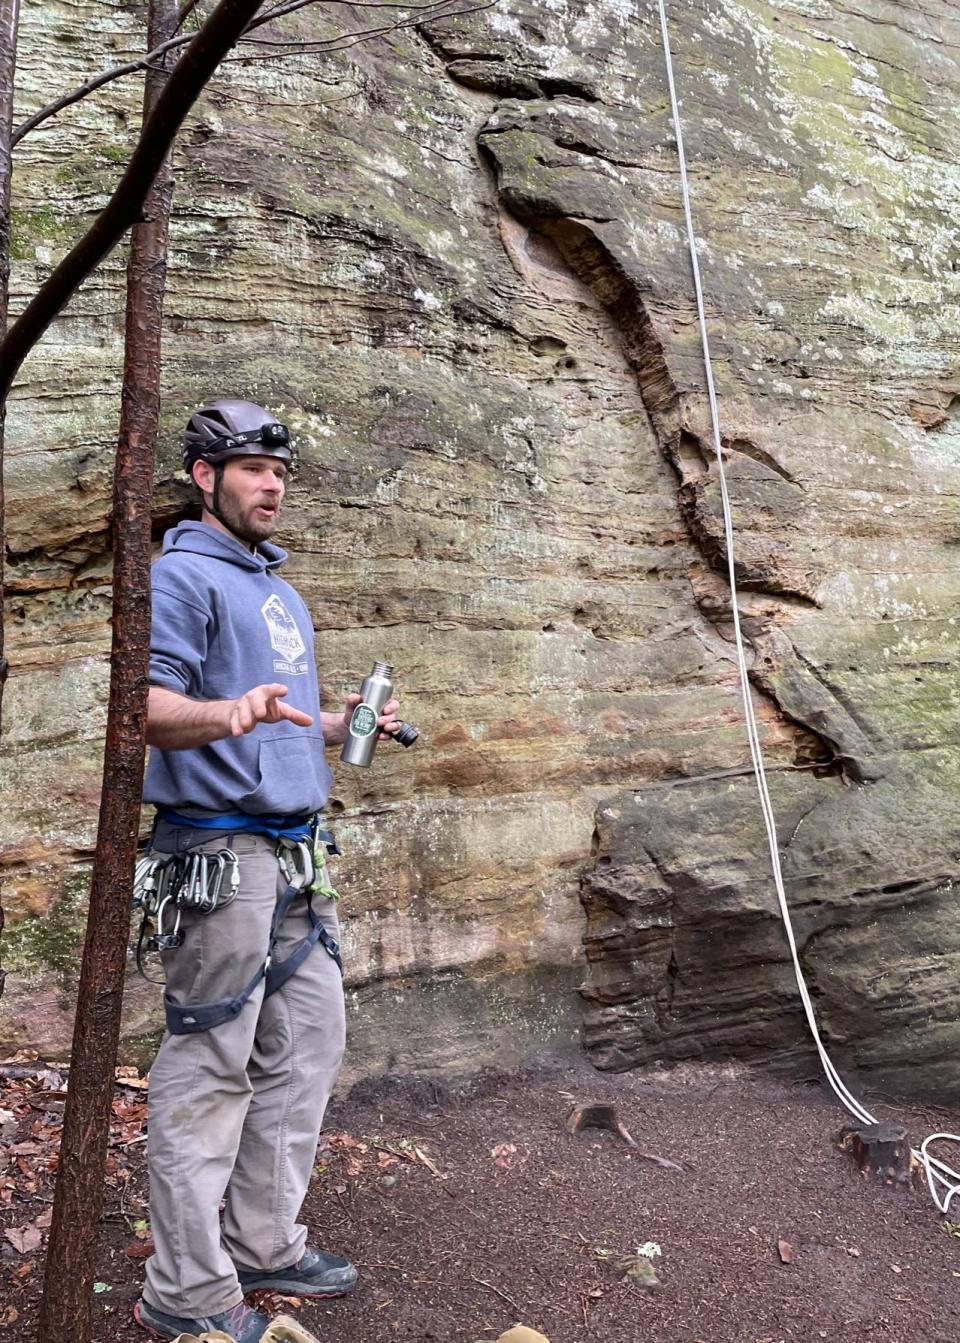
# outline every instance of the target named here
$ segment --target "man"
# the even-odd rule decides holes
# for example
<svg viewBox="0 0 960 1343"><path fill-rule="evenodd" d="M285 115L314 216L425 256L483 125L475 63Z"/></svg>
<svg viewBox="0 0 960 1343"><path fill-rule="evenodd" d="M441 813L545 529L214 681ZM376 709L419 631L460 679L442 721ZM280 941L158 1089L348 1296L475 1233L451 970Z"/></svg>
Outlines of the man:
<svg viewBox="0 0 960 1343"><path fill-rule="evenodd" d="M330 1297L350 1290L358 1275L345 1259L306 1247L306 1229L296 1222L312 1170L320 1125L344 1048L344 1015L336 910L329 887L311 863L310 822L325 803L331 778L323 747L345 740L355 694L342 713L321 713L310 617L301 597L276 573L287 554L267 540L276 528L293 458L288 433L265 409L245 401L222 399L193 414L184 437L183 462L203 497L201 522L185 522L168 534L153 573L153 617L147 735L151 750L144 795L159 810L151 854L180 880L176 920L157 928L166 976L167 1033L150 1074L149 1123L150 1213L154 1244L136 1320L162 1338L220 1328L242 1343L259 1341L269 1322L243 1302L244 1291L267 1288L303 1297ZM396 731L396 701L389 701L378 719L381 738Z"/></svg>

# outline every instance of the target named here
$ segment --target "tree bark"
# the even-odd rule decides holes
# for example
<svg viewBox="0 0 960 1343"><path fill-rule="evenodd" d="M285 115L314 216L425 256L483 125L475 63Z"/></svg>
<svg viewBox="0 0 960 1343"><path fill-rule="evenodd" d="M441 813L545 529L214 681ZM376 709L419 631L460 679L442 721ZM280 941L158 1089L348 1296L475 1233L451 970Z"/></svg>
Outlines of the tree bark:
<svg viewBox="0 0 960 1343"><path fill-rule="evenodd" d="M86 938L81 969L70 1072L39 1327L43 1343L90 1343L92 1320L93 1284L120 1021L130 898L138 834L144 760L150 624L150 552L154 454L159 412L162 322L173 171L169 152L162 162L144 203L144 219L133 228L128 266L124 377L113 499L113 624L110 691L99 824ZM178 0L150 0L148 51L174 33L178 20ZM143 112L145 124L159 101L169 74L156 66L147 72Z"/></svg>
<svg viewBox="0 0 960 1343"><path fill-rule="evenodd" d="M10 201L15 70L20 0L0 0L0 335L6 330L9 290L10 258Z"/></svg>
<svg viewBox="0 0 960 1343"><path fill-rule="evenodd" d="M9 297L10 256L10 218L14 89L20 0L0 0L0 338L6 332ZM3 603L5 588L5 499L3 481L5 398L0 398L0 708L8 670L5 654ZM3 929L3 911L0 903L0 934ZM3 974L0 970L0 995L3 988Z"/></svg>

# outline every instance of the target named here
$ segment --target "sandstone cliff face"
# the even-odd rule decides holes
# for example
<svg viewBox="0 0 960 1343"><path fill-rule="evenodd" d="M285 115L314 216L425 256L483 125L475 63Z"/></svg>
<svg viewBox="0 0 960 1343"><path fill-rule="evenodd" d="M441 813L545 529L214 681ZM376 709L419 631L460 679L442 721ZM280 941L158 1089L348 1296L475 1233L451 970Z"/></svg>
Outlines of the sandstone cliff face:
<svg viewBox="0 0 960 1343"><path fill-rule="evenodd" d="M318 661L332 702L382 657L399 667L405 715L424 729L415 751L383 750L370 773L339 768L331 808L339 836L356 1068L474 1062L582 1028L599 1067L734 1053L796 1063L810 1058L765 853L734 664L717 483L655 5L577 0L516 1L452 22L423 26L334 53L232 63L180 138L169 297L164 441L158 466L158 533L189 506L175 469L176 431L190 408L213 391L243 394L277 408L297 431L304 460L282 538L318 629ZM669 8L738 546L741 604L800 952L838 1065L887 1086L956 1096L960 951L960 683L957 676L960 180L954 161L960 87L960 17L948 3L697 0ZM122 322L122 256L118 253L86 287L24 369L10 417L10 660L1 835L9 926L4 1039L63 1051L96 815L110 604L109 497ZM105 198L136 127L136 90L118 83L25 141L15 177L15 294L28 294ZM139 46L141 6L27 3L20 61L24 112ZM299 15L294 30L332 34L370 21L341 7ZM128 1048L157 1025L153 992L131 988Z"/></svg>

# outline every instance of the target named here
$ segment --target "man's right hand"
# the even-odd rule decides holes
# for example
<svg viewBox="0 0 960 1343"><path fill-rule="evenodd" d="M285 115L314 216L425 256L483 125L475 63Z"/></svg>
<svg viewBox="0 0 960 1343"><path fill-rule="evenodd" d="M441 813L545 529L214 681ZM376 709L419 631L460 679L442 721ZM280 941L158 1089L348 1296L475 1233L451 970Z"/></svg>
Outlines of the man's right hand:
<svg viewBox="0 0 960 1343"><path fill-rule="evenodd" d="M310 727L314 721L310 715L284 703L282 698L288 694L286 685L271 682L253 688L237 699L208 701L193 700L164 687L150 687L148 700L147 743L164 750L192 749L229 737L238 737L249 733L260 723L290 722L299 727Z"/></svg>
<svg viewBox="0 0 960 1343"><path fill-rule="evenodd" d="M236 737L250 733L260 722L273 723L285 720L302 727L310 727L314 721L311 716L283 702L288 690L286 686L278 683L270 683L255 687L233 702L229 715L230 735Z"/></svg>

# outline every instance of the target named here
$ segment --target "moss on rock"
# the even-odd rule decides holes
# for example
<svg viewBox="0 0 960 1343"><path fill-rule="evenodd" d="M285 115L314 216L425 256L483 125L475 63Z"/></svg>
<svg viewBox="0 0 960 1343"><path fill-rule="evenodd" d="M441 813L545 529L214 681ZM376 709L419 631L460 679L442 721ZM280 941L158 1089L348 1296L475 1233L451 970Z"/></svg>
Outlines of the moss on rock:
<svg viewBox="0 0 960 1343"><path fill-rule="evenodd" d="M3 946L5 968L10 972L29 977L50 969L55 972L60 989L74 988L79 971L81 949L85 933L90 883L90 870L85 868L69 874L64 880L47 913L43 916L29 915L5 931Z"/></svg>

